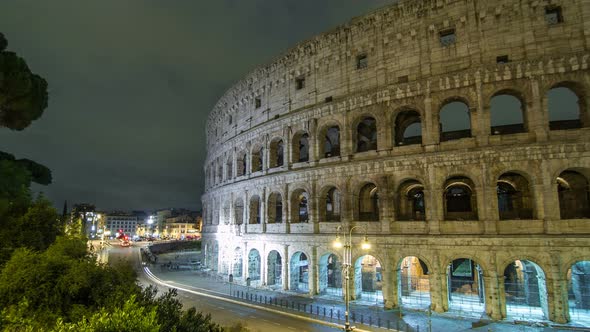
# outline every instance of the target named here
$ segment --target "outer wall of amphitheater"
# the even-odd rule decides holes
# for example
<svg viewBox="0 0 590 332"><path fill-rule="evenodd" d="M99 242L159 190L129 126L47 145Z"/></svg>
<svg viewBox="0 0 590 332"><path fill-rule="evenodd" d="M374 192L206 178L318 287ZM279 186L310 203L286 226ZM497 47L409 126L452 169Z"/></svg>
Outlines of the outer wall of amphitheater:
<svg viewBox="0 0 590 332"><path fill-rule="evenodd" d="M470 306L494 319L509 318L517 300L530 308L539 306L540 318L562 323L576 320L571 309L589 310L590 213L588 181L590 177L590 71L590 2L583 0L408 0L359 17L340 27L299 44L268 65L258 68L228 90L210 114L207 129L206 193L202 197L205 218L203 236L208 268L232 276L239 282L255 281L259 287L274 287L316 295L329 294L330 289L342 290L342 251L332 247L339 226L346 231L357 225L352 240L352 297L357 300L374 291L379 303L390 309L401 306L419 282L427 281L425 302L436 312L452 311L458 300L476 303ZM516 101L508 116L518 115L515 121L502 122L503 109L494 105L497 96ZM576 100L568 105L551 101L555 88ZM373 248L366 253L358 247L365 232ZM576 116L557 120L567 107ZM535 299L529 301L530 289L538 290ZM523 289L522 297L511 290ZM461 116L466 125L459 128Z"/></svg>

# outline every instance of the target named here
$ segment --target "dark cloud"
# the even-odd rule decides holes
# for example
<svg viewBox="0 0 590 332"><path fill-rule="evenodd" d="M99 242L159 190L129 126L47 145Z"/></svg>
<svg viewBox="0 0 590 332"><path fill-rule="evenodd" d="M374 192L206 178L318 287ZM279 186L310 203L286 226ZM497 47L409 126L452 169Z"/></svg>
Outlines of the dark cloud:
<svg viewBox="0 0 590 332"><path fill-rule="evenodd" d="M9 39L9 49L24 57L33 71L45 77L50 85L50 105L43 117L23 132L0 131L0 150L12 152L19 158L29 158L45 164L53 170L54 185L34 188L45 192L58 207L67 199L71 202L91 202L104 209L151 209L163 207L180 207L199 208L203 185L202 165L205 158L205 118L224 90L258 65L264 64L296 43L345 22L350 18L395 1L379 0L284 0L155 1L5 0L0 6L0 30Z"/></svg>

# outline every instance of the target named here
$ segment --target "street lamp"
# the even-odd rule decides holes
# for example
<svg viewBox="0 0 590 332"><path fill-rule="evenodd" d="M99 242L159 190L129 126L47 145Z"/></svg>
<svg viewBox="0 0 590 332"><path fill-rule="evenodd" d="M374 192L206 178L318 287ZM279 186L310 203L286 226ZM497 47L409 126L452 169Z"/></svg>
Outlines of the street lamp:
<svg viewBox="0 0 590 332"><path fill-rule="evenodd" d="M337 236L333 244L334 248L339 249L343 248L343 264L342 264L345 274L345 286L344 290L345 306L345 322L344 331L351 331L355 328L350 326L349 317L349 289L350 271L352 256L352 236L354 229L363 227L365 231L363 242L361 244L361 249L365 250L369 250L371 246L368 240L366 227L358 226L351 227L348 232L343 231L341 226L338 226L337 231ZM341 231L342 233L342 239L341 236Z"/></svg>

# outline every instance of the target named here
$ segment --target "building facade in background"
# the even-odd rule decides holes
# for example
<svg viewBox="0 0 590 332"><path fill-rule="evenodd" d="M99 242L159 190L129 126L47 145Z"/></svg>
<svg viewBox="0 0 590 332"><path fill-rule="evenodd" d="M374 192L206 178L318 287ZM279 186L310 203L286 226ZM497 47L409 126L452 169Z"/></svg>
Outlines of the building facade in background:
<svg viewBox="0 0 590 332"><path fill-rule="evenodd" d="M110 234L111 237L118 236L115 234L120 234L122 233L130 237L135 236L138 229L139 220L137 215L131 213L117 212L111 212L103 215L105 228L105 234Z"/></svg>
<svg viewBox="0 0 590 332"><path fill-rule="evenodd" d="M583 0L407 0L354 19L343 26L299 44L269 64L256 69L227 91L210 114L207 128L206 192L202 198L204 208L203 243L207 265L220 273L234 276L234 280L318 296L342 295L342 252L330 246L340 232L353 229L351 298L389 308L410 307L467 316L484 314L493 319L531 319L581 323L590 321L590 114L588 110L590 91L590 2ZM359 244L366 234L373 247L370 251L362 251Z"/></svg>

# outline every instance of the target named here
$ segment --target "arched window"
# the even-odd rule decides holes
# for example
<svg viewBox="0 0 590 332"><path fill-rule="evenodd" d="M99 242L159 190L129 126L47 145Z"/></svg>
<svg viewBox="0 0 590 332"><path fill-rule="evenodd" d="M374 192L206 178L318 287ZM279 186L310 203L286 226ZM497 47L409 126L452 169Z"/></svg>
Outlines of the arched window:
<svg viewBox="0 0 590 332"><path fill-rule="evenodd" d="M584 102L574 91L574 85L566 82L558 85L547 92L547 105L549 116L549 124L550 130L574 129L588 126L583 121L586 110Z"/></svg>
<svg viewBox="0 0 590 332"><path fill-rule="evenodd" d="M447 103L441 108L439 116L441 137L440 138L441 142L444 141L453 140L467 137L471 137L471 128L469 108L468 105L460 101L452 101Z"/></svg>
<svg viewBox="0 0 590 332"><path fill-rule="evenodd" d="M292 213L291 223L295 223L308 222L309 218L308 204L309 194L304 190L300 189L293 192L291 201Z"/></svg>
<svg viewBox="0 0 590 332"><path fill-rule="evenodd" d="M251 162L252 168L252 172L256 172L264 170L263 169L263 147L258 147L254 149L253 148L252 157L252 164Z"/></svg>
<svg viewBox="0 0 590 332"><path fill-rule="evenodd" d="M499 135L517 133L526 132L525 123L524 119L526 114L522 103L520 99L513 94L503 93L497 93L491 100L490 106L491 134L494 135Z"/></svg>
<svg viewBox="0 0 590 332"><path fill-rule="evenodd" d="M252 224L260 224L261 221L260 216L260 209L261 205L260 198L257 196L253 196L250 201L250 206L249 210L250 214L249 213L250 218L249 223Z"/></svg>
<svg viewBox="0 0 590 332"><path fill-rule="evenodd" d="M247 158L247 154L244 152L242 152L242 153L238 155L237 164L237 176L243 176L246 174L247 164L246 166Z"/></svg>
<svg viewBox="0 0 590 332"><path fill-rule="evenodd" d="M567 219L590 218L590 196L588 182L587 178L579 172L571 170L567 170L562 172L557 179L560 213L561 219Z"/></svg>
<svg viewBox="0 0 590 332"><path fill-rule="evenodd" d="M282 198L281 193L274 192L269 196L268 207L268 223L282 223L283 218L283 214L282 209L283 209Z"/></svg>
<svg viewBox="0 0 590 332"><path fill-rule="evenodd" d="M283 141L280 139L276 139L271 142L270 147L270 167L280 167L284 165L284 152Z"/></svg>
<svg viewBox="0 0 590 332"><path fill-rule="evenodd" d="M362 187L359 193L359 220L364 221L379 221L379 204L378 189L373 183L368 183Z"/></svg>
<svg viewBox="0 0 590 332"><path fill-rule="evenodd" d="M340 156L340 130L338 126L330 126L325 131L324 138L323 151L324 157L328 158L331 157Z"/></svg>
<svg viewBox="0 0 590 332"><path fill-rule="evenodd" d="M305 162L309 161L309 136L307 132L299 132L294 136L293 143L293 160L296 162Z"/></svg>
<svg viewBox="0 0 590 332"><path fill-rule="evenodd" d="M377 131L376 120L372 117L364 117L358 125L356 134L357 142L357 152L362 152L374 150L377 150Z"/></svg>
<svg viewBox="0 0 590 332"><path fill-rule="evenodd" d="M505 173L498 179L497 186L498 209L500 220L515 219L533 219L533 214L532 203L529 186L527 179L520 175L515 173Z"/></svg>
<svg viewBox="0 0 590 332"><path fill-rule="evenodd" d="M239 198L235 200L234 205L234 224L239 225L243 224L244 206L243 199Z"/></svg>
<svg viewBox="0 0 590 332"><path fill-rule="evenodd" d="M419 113L413 110L406 110L408 111L403 111L398 114L395 120L395 145L403 145L420 144L422 143L421 128L421 118Z"/></svg>
<svg viewBox="0 0 590 332"><path fill-rule="evenodd" d="M402 221L417 220L425 220L425 209L424 186L419 182L412 179L401 184L398 191L398 199L397 219Z"/></svg>
<svg viewBox="0 0 590 332"><path fill-rule="evenodd" d="M232 156L230 156L227 160L226 164L226 168L227 180L231 180L233 177L233 163Z"/></svg>
<svg viewBox="0 0 590 332"><path fill-rule="evenodd" d="M446 181L444 195L445 209L445 220L477 220L477 207L475 195L473 191L474 185L470 179L462 177L453 177Z"/></svg>
<svg viewBox="0 0 590 332"><path fill-rule="evenodd" d="M218 161L219 165L218 163L217 179L217 183L221 183L223 180L223 165L221 161Z"/></svg>
<svg viewBox="0 0 590 332"><path fill-rule="evenodd" d="M332 188L328 189L324 197L325 201L324 200L325 206L325 211L324 221L340 221L341 211L341 195L339 190L334 187L330 187Z"/></svg>

